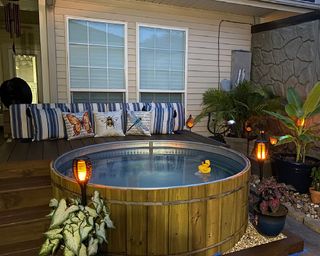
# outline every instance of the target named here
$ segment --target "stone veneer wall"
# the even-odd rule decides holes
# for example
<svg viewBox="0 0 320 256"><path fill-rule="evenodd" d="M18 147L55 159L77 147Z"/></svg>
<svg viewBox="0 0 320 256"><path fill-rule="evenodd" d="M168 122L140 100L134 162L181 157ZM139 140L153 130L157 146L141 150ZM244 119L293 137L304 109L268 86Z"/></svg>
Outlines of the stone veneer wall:
<svg viewBox="0 0 320 256"><path fill-rule="evenodd" d="M299 24L256 33L252 33L252 67L251 78L254 83L261 85L265 85L272 86L275 93L279 95L286 95L286 89L289 87L294 87L300 92L301 96L306 96L315 83L320 80L320 20L311 21Z"/></svg>

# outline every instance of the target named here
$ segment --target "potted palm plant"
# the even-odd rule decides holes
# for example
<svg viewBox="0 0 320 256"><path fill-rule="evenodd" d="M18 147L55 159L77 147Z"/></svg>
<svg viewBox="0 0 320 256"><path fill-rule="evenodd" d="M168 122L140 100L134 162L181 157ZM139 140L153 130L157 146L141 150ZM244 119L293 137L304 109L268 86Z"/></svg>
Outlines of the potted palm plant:
<svg viewBox="0 0 320 256"><path fill-rule="evenodd" d="M218 89L208 89L203 95L202 110L200 114L196 117L195 122L199 122L203 118L208 116L213 119L208 121L208 130L212 132L217 138L222 135L220 134L227 135L226 142L232 146L233 142L243 144L246 142L241 139L248 137L245 130L246 122L249 122L253 125L257 125L254 121L250 121L255 117L260 117L254 119L260 121L262 120L261 116L266 116L266 114L263 110L275 111L280 108L280 98L275 96L267 87L261 87L253 85L250 81L244 81L230 91L225 91ZM224 133L226 124L229 120L233 120L231 131L229 135ZM253 134L254 130L250 133Z"/></svg>
<svg viewBox="0 0 320 256"><path fill-rule="evenodd" d="M282 153L276 153L271 156L271 165L274 173L278 181L294 186L297 191L301 193L307 193L311 183L311 171L313 167L320 165L320 160L307 155L308 148L316 141L320 140L318 128L319 124L316 124L310 121L315 115L320 113L320 81L311 90L304 103L294 88L289 88L287 92L287 103L285 106L285 115L278 113L268 111L264 111L279 120L286 128L288 132L287 134L277 137L278 141L276 146L287 144L293 145L295 150L295 154Z"/></svg>
<svg viewBox="0 0 320 256"><path fill-rule="evenodd" d="M270 177L262 180L257 186L256 192L259 198L259 200L254 208L256 215L257 222L256 227L259 233L268 236L276 236L280 234L284 227L287 213L288 213L288 209L280 202L281 196L288 196L288 190L287 186L283 183L277 183L274 177Z"/></svg>
<svg viewBox="0 0 320 256"><path fill-rule="evenodd" d="M312 182L312 186L309 190L311 195L311 201L316 204L320 204L320 167L316 168L315 166L312 170L311 174Z"/></svg>

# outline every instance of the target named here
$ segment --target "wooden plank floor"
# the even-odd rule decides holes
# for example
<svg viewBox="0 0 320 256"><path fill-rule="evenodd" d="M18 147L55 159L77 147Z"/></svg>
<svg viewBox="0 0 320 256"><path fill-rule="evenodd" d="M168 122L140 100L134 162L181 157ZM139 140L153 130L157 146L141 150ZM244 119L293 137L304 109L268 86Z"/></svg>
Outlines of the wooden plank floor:
<svg viewBox="0 0 320 256"><path fill-rule="evenodd" d="M33 142L31 141L21 141L15 140L11 142L3 142L0 146L0 163L12 163L22 161L48 160L52 160L56 158L60 155L71 150L89 145L107 142L137 140L172 140L189 141L200 142L210 144L223 145L211 139L188 131L183 131L178 134L166 135L152 135L151 137L145 136L132 136L118 137L96 138L89 138L73 140L69 141L64 139L48 141Z"/></svg>

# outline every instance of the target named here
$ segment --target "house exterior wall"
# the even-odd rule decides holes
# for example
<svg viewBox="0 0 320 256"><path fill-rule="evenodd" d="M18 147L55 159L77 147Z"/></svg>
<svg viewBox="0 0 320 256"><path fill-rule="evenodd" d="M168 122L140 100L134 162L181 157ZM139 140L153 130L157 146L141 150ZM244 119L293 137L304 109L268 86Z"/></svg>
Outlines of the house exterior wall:
<svg viewBox="0 0 320 256"><path fill-rule="evenodd" d="M252 79L256 84L267 85L272 87L277 94L285 96L288 87L294 87L299 91L302 96L306 96L316 82L320 80L320 50L319 46L320 38L320 20L316 20L294 25L275 29L252 34L252 51L253 55L252 62Z"/></svg>
<svg viewBox="0 0 320 256"><path fill-rule="evenodd" d="M58 100L60 102L69 102L68 89L66 30L66 16L114 21L127 22L128 82L128 101L131 102L137 101L136 48L136 34L137 24L141 23L173 27L184 28L188 29L187 69L186 108L186 115L192 114L194 116L200 113L201 109L202 95L207 89L217 87L218 83L218 31L220 20L230 20L239 22L252 23L254 18L247 16L238 16L233 14L200 10L129 0L121 0L123 1L111 0L107 1L101 0L86 1L78 0L56 0L54 11L54 27L55 39L56 59L56 69ZM231 68L231 50L250 50L251 46L251 38L250 25L223 22L221 26L220 51L220 79L229 79ZM193 131L204 134L207 134L206 123L204 119L202 122L196 125Z"/></svg>

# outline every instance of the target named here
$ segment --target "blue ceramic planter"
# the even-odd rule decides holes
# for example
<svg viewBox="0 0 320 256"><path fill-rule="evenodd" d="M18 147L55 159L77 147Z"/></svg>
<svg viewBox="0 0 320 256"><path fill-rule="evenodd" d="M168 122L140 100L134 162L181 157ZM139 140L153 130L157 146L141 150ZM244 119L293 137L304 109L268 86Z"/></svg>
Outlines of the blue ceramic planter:
<svg viewBox="0 0 320 256"><path fill-rule="evenodd" d="M281 212L283 212L283 214L275 216L262 214L259 210L255 209L255 212L258 217L258 222L256 228L260 234L267 236L276 236L280 234L284 227L288 210L285 206L281 205Z"/></svg>

